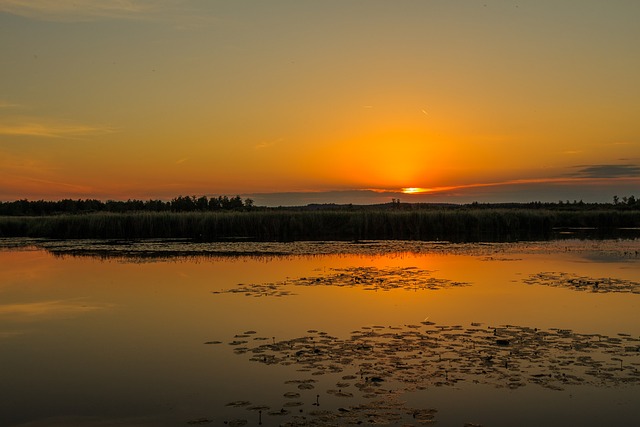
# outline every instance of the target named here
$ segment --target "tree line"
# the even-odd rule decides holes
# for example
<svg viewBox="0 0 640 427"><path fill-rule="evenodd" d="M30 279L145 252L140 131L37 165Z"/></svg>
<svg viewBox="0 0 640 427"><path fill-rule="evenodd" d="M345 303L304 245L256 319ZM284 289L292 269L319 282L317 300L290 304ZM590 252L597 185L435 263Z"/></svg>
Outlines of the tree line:
<svg viewBox="0 0 640 427"><path fill-rule="evenodd" d="M328 210L332 211L353 210L433 210L451 210L516 209L566 211L610 210L621 211L629 210L636 211L640 210L640 199L632 195L622 197L614 196L612 203L588 203L581 200L549 202L509 203L482 203L474 202L469 204L405 203L396 198L388 203L373 205L362 205L314 204L303 206L280 207L276 208L256 207L253 200L249 198L243 199L239 196L232 197L224 196L213 197L201 196L179 196L167 201L150 199L146 201L131 199L124 201L109 200L105 202L95 199L65 199L57 201L30 201L26 199L8 202L0 202L0 216L41 216L63 214L79 214L97 212L127 213L132 212L197 212L267 210L308 210L313 211Z"/></svg>
<svg viewBox="0 0 640 427"><path fill-rule="evenodd" d="M95 199L65 199L57 201L47 201L43 200L31 201L25 199L9 202L0 202L0 216L38 216L62 214L74 214L98 212L109 212L120 213L141 211L152 212L184 212L207 211L240 211L254 209L254 201L249 198L243 199L239 196L232 197L224 196L213 197L201 196L178 196L169 201L155 200L151 199L146 201L129 199L125 201L109 200L105 202Z"/></svg>

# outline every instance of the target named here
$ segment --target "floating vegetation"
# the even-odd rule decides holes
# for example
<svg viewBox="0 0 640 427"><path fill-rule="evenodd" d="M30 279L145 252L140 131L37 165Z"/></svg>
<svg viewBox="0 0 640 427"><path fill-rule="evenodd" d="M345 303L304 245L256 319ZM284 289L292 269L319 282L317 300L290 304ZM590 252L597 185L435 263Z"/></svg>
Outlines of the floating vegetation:
<svg viewBox="0 0 640 427"><path fill-rule="evenodd" d="M196 419L188 421L187 424L192 425L200 425L209 424L213 422L213 420L206 418L198 418L200 419Z"/></svg>
<svg viewBox="0 0 640 427"><path fill-rule="evenodd" d="M483 261L497 261L504 262L517 261L521 261L524 259L520 258L501 257L497 256L487 256L480 259Z"/></svg>
<svg viewBox="0 0 640 427"><path fill-rule="evenodd" d="M524 241L507 243L453 243L449 241L387 240L329 241L263 242L242 241L204 242L189 239L146 238L134 239L72 239L12 238L0 237L0 249L5 248L15 250L19 248L36 249L44 249L58 256L85 256L121 260L128 262L143 262L169 260L195 261L220 258L251 257L262 260L286 257L353 254L365 256L386 255L407 253L418 254L441 254L478 256L487 261L516 261L515 255L536 254L546 254L562 252L585 256L630 261L639 259L638 243L635 239L583 240L575 239L528 242Z"/></svg>
<svg viewBox="0 0 640 427"><path fill-rule="evenodd" d="M437 410L433 409L418 409L409 407L394 395L380 396L375 400L347 407L340 407L335 410L320 409L319 396L317 394L310 410L291 408L293 411L286 409L292 402L286 402L281 410L274 410L266 412L267 416L280 418L279 425L287 427L304 426L351 425L367 424L390 425L428 425L436 422L435 417ZM304 406L304 402L299 402L299 407ZM225 423L231 425L231 421Z"/></svg>
<svg viewBox="0 0 640 427"><path fill-rule="evenodd" d="M431 276L431 271L419 269L415 267L387 268L383 269L371 267L353 267L341 269L331 269L332 273L327 275L289 279L279 282L260 284L241 284L234 288L222 291L214 291L213 294L228 293L236 293L256 297L268 296L281 297L295 294L282 288L289 286L324 286L347 287L360 287L365 290L378 291L387 291L395 289L402 289L414 291L423 290L435 290L454 287L468 286L468 283L436 278Z"/></svg>
<svg viewBox="0 0 640 427"><path fill-rule="evenodd" d="M524 283L531 285L542 285L556 287L568 288L579 291L584 291L598 293L620 292L640 294L640 282L613 278L595 278L583 276L579 276L574 274L561 272L542 272L529 277Z"/></svg>
<svg viewBox="0 0 640 427"><path fill-rule="evenodd" d="M613 337L596 334L580 334L566 329L541 329L508 325L486 327L476 322L469 326L443 326L427 321L420 324L395 327L369 326L353 331L349 338L342 339L314 330L302 337L259 344L245 348L251 361L271 365L293 366L300 375L311 377L326 376L336 387L328 387L317 394L307 391L318 386L315 378L292 379L284 382L293 388L283 395L284 400L295 399L295 403L273 412L283 415L286 407L300 407L281 425L292 426L337 424L427 424L435 422L435 410L409 408L397 400L402 393L464 383L483 384L498 388L515 389L529 385L535 385L554 390L562 390L566 387L584 385L603 387L640 384L640 339L623 333ZM320 408L323 395L354 403L333 410ZM246 406L244 402L228 404L237 407ZM312 401L313 409L306 406Z"/></svg>
<svg viewBox="0 0 640 427"><path fill-rule="evenodd" d="M343 340L327 335L314 334L275 343L265 344L250 348L251 360L267 364L298 365L298 371L321 375L341 373L343 378L353 378L352 382L344 380L339 383L343 389L351 385L362 391L376 391L373 387L382 383L397 382L404 384L405 391L428 386L452 385L461 381L490 384L499 387L517 388L532 383L555 389L570 384L613 385L624 383L640 383L640 340L622 333L617 337L580 334L567 330L553 329L545 331L533 328L512 326L486 327L439 326L426 321L422 326L406 325L401 328L364 328L353 332L350 338Z"/></svg>
<svg viewBox="0 0 640 427"><path fill-rule="evenodd" d="M244 419L234 419L226 422L225 421L225 425L232 427L239 427L244 426L248 424L248 420ZM213 423L214 421L213 419L203 418L198 418L200 419L191 420L186 423L189 425L204 425Z"/></svg>
<svg viewBox="0 0 640 427"><path fill-rule="evenodd" d="M234 402L227 403L226 407L227 406L236 407L243 407L251 405L251 402L249 401L232 401Z"/></svg>

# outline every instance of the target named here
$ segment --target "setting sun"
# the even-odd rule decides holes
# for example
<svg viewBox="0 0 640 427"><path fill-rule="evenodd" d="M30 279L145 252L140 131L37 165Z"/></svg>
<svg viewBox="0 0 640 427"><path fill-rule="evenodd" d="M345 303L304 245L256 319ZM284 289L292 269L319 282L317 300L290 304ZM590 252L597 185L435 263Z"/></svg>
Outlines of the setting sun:
<svg viewBox="0 0 640 427"><path fill-rule="evenodd" d="M415 194L429 192L430 190L425 188L413 187L409 187L407 188L402 188L402 193L407 194Z"/></svg>

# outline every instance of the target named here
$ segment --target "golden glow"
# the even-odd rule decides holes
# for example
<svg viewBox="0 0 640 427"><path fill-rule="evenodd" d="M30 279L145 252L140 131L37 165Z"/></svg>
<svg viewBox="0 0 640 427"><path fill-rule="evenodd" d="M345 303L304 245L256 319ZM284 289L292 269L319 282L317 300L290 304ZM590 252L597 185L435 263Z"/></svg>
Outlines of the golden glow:
<svg viewBox="0 0 640 427"><path fill-rule="evenodd" d="M239 195L251 197L259 193L332 192L375 188L415 195L412 200L467 202L517 197L553 201L564 198L607 201L615 194L632 194L638 185L621 188L612 177L638 178L634 168L640 155L637 96L639 92L637 42L640 35L635 2L611 8L595 0L586 0L585 15L572 13L572 8L551 8L544 2L529 2L526 8L514 8L506 2L487 5L470 2L403 2L390 20L385 8L364 9L325 2L308 2L293 11L284 4L265 4L258 13L231 2L220 10L219 2L157 0L176 6L134 9L122 6L100 8L94 0L67 6L49 5L68 2L0 2L0 50L4 53L0 97L0 200L76 198L170 198L182 194ZM575 176L601 179L602 187L549 185L548 180ZM505 191L503 186L484 183L510 183L536 191ZM349 195L330 201L350 204ZM176 27L163 25L178 18ZM570 41L573 55L565 55ZM628 169L611 167L625 163Z"/></svg>
<svg viewBox="0 0 640 427"><path fill-rule="evenodd" d="M432 191L432 190L426 188L414 187L410 187L406 188L402 188L402 193L407 194L413 194L424 193Z"/></svg>

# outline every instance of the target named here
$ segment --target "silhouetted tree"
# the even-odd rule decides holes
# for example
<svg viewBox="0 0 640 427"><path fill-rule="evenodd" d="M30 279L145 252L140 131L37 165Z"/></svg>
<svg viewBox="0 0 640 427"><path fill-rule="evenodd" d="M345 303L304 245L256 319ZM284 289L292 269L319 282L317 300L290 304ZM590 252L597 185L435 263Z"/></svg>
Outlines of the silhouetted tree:
<svg viewBox="0 0 640 427"><path fill-rule="evenodd" d="M209 210L215 211L221 209L221 207L222 207L219 199L213 197L209 199L208 206Z"/></svg>
<svg viewBox="0 0 640 427"><path fill-rule="evenodd" d="M208 199L206 196L202 196L196 200L195 201L196 208L200 211L204 211L208 210ZM194 198L195 200L195 195Z"/></svg>

